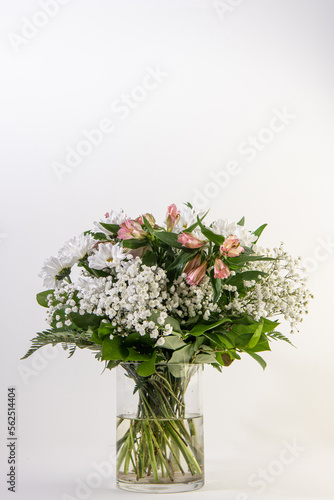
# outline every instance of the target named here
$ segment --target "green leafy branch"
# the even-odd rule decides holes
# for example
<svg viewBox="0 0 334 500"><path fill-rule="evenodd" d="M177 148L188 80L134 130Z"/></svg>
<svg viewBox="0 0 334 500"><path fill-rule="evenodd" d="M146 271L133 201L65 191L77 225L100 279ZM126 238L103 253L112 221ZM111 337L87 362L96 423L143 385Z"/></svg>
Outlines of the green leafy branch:
<svg viewBox="0 0 334 500"><path fill-rule="evenodd" d="M97 353L101 351L101 347L90 340L91 336L91 332L81 331L82 332L75 331L75 332L68 330L59 330L52 329L37 333L31 341L31 347L21 359L25 359L34 354L37 350L46 345L50 345L54 346L57 344L63 344L65 351L69 345L73 347L70 350L70 357L72 356L76 347L81 348L87 348L93 351L97 351Z"/></svg>

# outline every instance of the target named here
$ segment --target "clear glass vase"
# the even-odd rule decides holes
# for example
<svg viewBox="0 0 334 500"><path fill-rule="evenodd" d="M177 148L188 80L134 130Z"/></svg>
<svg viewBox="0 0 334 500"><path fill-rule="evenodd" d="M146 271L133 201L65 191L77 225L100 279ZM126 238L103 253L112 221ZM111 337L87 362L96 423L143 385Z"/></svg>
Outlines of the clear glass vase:
<svg viewBox="0 0 334 500"><path fill-rule="evenodd" d="M146 377L139 376L137 372L138 363L123 363L117 367L117 483L119 488L126 490L150 493L167 492L178 492L194 490L203 486L204 478L203 417L202 413L201 382L203 366L199 364L157 364L155 373Z"/></svg>

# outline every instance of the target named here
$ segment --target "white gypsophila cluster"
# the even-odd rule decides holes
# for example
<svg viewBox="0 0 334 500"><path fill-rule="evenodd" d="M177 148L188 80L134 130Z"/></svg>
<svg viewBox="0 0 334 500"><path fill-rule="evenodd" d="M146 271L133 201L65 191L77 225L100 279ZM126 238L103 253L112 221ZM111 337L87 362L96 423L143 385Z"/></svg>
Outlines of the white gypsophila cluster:
<svg viewBox="0 0 334 500"><path fill-rule="evenodd" d="M234 299L224 308L230 312L243 314L245 313L253 316L255 320L259 321L261 317L270 318L277 316L281 316L290 323L292 333L297 330L297 324L301 322L304 316L307 312L309 301L313 297L307 287L307 278L301 265L301 259L292 257L286 252L282 243L279 248L274 248L273 250L256 248L256 252L265 256L275 258L275 261L261 261L249 262L247 265L247 270L267 273L266 277L262 275L258 281L255 280L244 282L247 291L244 297L239 297L238 292L234 293Z"/></svg>
<svg viewBox="0 0 334 500"><path fill-rule="evenodd" d="M182 319L194 317L198 314L204 315L205 320L209 318L211 313L219 311L217 304L213 304L213 294L209 280L204 278L199 286L192 287L185 282L185 274L178 278L168 290L167 285L168 281L166 271L156 266L148 267L141 264L141 259L138 257L129 262L124 261L114 269L114 274L110 276L97 278L87 274L79 278L76 283L64 283L61 288L56 289L53 296L49 296L48 322L56 321L56 328L72 325L68 315L73 312L83 315L87 313L99 316L109 322L115 327L115 333L124 336L131 332L135 331L142 335L148 334L155 339L160 336L159 344L162 345L162 336L172 334L172 326L166 320L168 315ZM60 310L65 311L65 319L61 319Z"/></svg>
<svg viewBox="0 0 334 500"><path fill-rule="evenodd" d="M192 318L198 315L202 315L205 320L208 320L212 313L220 312L218 305L213 303L213 290L209 279L206 275L197 286L190 286L185 282L186 275L183 274L175 280L169 291L169 299L167 305L168 312L173 316L179 316L182 324L182 318Z"/></svg>

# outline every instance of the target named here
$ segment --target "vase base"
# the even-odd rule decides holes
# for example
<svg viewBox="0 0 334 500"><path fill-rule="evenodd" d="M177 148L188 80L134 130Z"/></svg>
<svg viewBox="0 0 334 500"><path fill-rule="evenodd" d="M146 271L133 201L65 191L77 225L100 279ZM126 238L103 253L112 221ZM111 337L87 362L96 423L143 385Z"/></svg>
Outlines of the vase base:
<svg viewBox="0 0 334 500"><path fill-rule="evenodd" d="M121 489L127 491L142 493L175 493L182 492L191 491L199 489L204 486L204 477L196 480L191 480L191 478L187 479L183 477L178 483L178 478L172 482L169 481L156 483L143 480L135 481L135 476L133 481L129 480L125 481L120 478L117 479L117 486Z"/></svg>

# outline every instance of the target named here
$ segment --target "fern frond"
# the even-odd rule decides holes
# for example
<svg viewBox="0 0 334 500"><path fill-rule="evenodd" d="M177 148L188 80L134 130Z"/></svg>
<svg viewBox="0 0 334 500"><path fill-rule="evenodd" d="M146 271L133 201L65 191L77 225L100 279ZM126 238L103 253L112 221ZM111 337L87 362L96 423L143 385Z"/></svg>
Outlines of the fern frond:
<svg viewBox="0 0 334 500"><path fill-rule="evenodd" d="M282 333L274 331L275 332L267 333L267 337L269 337L275 340L282 340L288 343L292 346L295 347L293 343L285 336Z"/></svg>
<svg viewBox="0 0 334 500"><path fill-rule="evenodd" d="M76 348L87 348L96 351L100 351L101 346L90 341L91 334L84 331L78 331L74 332L69 330L57 330L52 329L37 333L36 337L31 340L31 347L21 359L26 359L43 346L50 345L62 344L65 350L70 346L69 357L73 355Z"/></svg>

